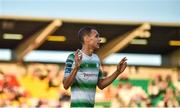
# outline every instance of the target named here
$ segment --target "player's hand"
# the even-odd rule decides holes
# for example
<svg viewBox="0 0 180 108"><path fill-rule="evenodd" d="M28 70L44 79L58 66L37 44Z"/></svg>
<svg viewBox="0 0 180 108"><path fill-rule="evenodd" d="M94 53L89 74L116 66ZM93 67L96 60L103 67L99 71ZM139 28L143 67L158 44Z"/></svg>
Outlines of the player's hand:
<svg viewBox="0 0 180 108"><path fill-rule="evenodd" d="M127 60L125 56L119 63L117 66L117 72L121 73L125 70L127 66L127 61L126 63Z"/></svg>
<svg viewBox="0 0 180 108"><path fill-rule="evenodd" d="M82 55L80 51L78 50L80 49L76 50L75 55L75 67L80 67L80 66L82 59Z"/></svg>

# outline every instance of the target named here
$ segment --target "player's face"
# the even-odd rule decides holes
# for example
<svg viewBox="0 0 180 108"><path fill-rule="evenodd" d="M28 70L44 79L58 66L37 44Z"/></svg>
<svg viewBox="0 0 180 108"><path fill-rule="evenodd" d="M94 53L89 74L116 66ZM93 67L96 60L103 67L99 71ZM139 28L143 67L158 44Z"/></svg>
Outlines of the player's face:
<svg viewBox="0 0 180 108"><path fill-rule="evenodd" d="M101 41L99 37L99 32L98 34L97 30L92 29L91 32L90 36L89 37L89 42L88 42L92 49L98 49L100 46L100 41Z"/></svg>

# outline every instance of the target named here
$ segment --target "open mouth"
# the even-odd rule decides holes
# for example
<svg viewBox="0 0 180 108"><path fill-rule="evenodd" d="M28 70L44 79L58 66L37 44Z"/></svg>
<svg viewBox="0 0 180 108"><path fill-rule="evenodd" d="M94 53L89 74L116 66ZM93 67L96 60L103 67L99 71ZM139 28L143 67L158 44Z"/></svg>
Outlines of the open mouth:
<svg viewBox="0 0 180 108"><path fill-rule="evenodd" d="M100 43L97 43L97 47L100 47Z"/></svg>

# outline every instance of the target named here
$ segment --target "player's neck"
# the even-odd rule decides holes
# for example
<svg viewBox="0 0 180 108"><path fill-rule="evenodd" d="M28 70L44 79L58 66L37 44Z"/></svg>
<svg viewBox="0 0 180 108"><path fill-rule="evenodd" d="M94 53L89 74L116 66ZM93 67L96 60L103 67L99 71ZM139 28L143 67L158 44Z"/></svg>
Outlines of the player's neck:
<svg viewBox="0 0 180 108"><path fill-rule="evenodd" d="M82 49L81 49L83 53L84 53L89 56L91 56L92 55L94 50L89 47L85 45L83 45Z"/></svg>

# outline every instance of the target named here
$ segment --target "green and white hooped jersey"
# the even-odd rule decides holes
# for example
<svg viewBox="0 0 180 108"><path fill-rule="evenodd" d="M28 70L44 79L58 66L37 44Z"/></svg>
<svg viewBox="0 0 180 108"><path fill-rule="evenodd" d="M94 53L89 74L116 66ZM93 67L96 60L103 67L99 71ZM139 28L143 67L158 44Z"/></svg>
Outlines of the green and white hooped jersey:
<svg viewBox="0 0 180 108"><path fill-rule="evenodd" d="M77 73L74 81L72 86L71 87L71 107L94 107L95 100L96 86L99 79L103 78L102 73L101 71L100 73L100 61L97 55L96 54L92 54L92 56L89 56L85 54L81 51L82 55L82 61L79 69ZM64 78L68 77L70 75L71 71L74 67L75 62L74 59L74 53L73 53L69 55L66 61L65 71Z"/></svg>

